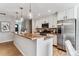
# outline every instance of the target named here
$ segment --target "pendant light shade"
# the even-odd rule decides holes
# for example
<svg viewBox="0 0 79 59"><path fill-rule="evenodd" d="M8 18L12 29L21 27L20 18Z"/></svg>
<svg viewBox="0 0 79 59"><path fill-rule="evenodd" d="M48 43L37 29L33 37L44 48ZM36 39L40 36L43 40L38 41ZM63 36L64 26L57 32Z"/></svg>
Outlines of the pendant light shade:
<svg viewBox="0 0 79 59"><path fill-rule="evenodd" d="M23 22L24 18L22 17L21 16L20 21Z"/></svg>
<svg viewBox="0 0 79 59"><path fill-rule="evenodd" d="M32 15L31 8L31 4L30 2L29 11L29 19L32 19Z"/></svg>
<svg viewBox="0 0 79 59"><path fill-rule="evenodd" d="M29 12L29 19L32 19L32 14L33 13Z"/></svg>
<svg viewBox="0 0 79 59"><path fill-rule="evenodd" d="M21 11L21 16L20 21L22 22L24 19L22 13L23 7L20 7Z"/></svg>
<svg viewBox="0 0 79 59"><path fill-rule="evenodd" d="M18 24L19 19L18 21L18 12L16 12L16 21Z"/></svg>

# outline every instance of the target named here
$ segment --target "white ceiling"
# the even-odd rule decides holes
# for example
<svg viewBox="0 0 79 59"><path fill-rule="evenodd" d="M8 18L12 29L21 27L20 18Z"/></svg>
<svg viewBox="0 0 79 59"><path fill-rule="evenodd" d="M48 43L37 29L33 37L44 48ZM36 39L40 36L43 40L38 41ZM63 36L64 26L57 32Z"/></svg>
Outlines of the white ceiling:
<svg viewBox="0 0 79 59"><path fill-rule="evenodd" d="M59 11L69 8L74 7L74 6L78 4L76 3L31 3L31 9L32 11L33 18L37 18L41 16L49 15L49 14L54 13L57 11ZM3 12L5 12L8 16L15 17L16 17L16 12L19 12L18 16L19 15L20 17L20 13L21 9L20 11L19 7L23 7L23 14L24 18L28 18L29 7L30 5L29 3L0 3L0 13ZM48 10L51 10L51 13L48 12ZM40 15L40 16L38 15L39 13Z"/></svg>

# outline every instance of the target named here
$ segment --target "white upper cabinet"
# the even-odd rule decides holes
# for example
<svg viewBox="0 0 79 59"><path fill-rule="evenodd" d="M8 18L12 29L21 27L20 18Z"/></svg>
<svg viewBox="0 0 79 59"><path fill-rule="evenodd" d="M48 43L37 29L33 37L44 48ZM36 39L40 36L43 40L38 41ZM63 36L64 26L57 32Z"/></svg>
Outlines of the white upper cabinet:
<svg viewBox="0 0 79 59"><path fill-rule="evenodd" d="M58 12L58 20L62 20L75 18L75 14L73 13L75 13L75 9L74 8L70 8L65 10L64 11Z"/></svg>
<svg viewBox="0 0 79 59"><path fill-rule="evenodd" d="M65 11L62 11L58 13L58 20L63 20L65 15Z"/></svg>
<svg viewBox="0 0 79 59"><path fill-rule="evenodd" d="M36 28L41 28L41 20L36 20Z"/></svg>
<svg viewBox="0 0 79 59"><path fill-rule="evenodd" d="M42 24L47 23L49 23L49 28L51 28L56 25L57 20L57 16L51 15L47 17L39 18L39 19L35 21L35 26L33 27L38 28L42 28Z"/></svg>
<svg viewBox="0 0 79 59"><path fill-rule="evenodd" d="M66 15L67 19L71 19L74 18L74 8L71 8L66 10Z"/></svg>

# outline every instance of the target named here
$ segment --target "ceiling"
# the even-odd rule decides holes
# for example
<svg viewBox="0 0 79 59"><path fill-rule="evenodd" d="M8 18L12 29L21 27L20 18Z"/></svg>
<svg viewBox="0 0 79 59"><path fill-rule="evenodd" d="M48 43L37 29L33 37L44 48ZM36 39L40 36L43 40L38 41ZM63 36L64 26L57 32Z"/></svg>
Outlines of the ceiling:
<svg viewBox="0 0 79 59"><path fill-rule="evenodd" d="M37 18L42 16L49 15L58 11L59 11L69 8L73 7L79 3L31 3L31 7L33 18ZM6 13L6 15L10 16L11 17L15 17L16 19L16 12L20 13L18 15L20 18L21 12L20 7L23 7L22 13L23 11L23 16L26 20L28 17L29 10L30 4L28 3L0 3L0 13L3 13L1 12ZM48 11L49 9L49 13ZM51 13L50 11L51 9Z"/></svg>

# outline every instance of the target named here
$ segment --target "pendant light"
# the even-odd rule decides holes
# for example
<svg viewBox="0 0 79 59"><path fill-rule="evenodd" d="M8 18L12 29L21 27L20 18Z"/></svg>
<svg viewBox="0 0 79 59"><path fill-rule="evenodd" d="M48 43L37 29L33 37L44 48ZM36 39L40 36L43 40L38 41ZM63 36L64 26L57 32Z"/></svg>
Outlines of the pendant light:
<svg viewBox="0 0 79 59"><path fill-rule="evenodd" d="M31 8L31 4L30 2L29 11L29 19L32 19L32 15Z"/></svg>
<svg viewBox="0 0 79 59"><path fill-rule="evenodd" d="M16 19L18 19L18 12L16 12Z"/></svg>
<svg viewBox="0 0 79 59"><path fill-rule="evenodd" d="M20 21L22 22L24 19L22 13L23 7L20 7L21 12L21 16Z"/></svg>
<svg viewBox="0 0 79 59"><path fill-rule="evenodd" d="M18 23L19 22L18 17L18 12L16 12L16 22Z"/></svg>

